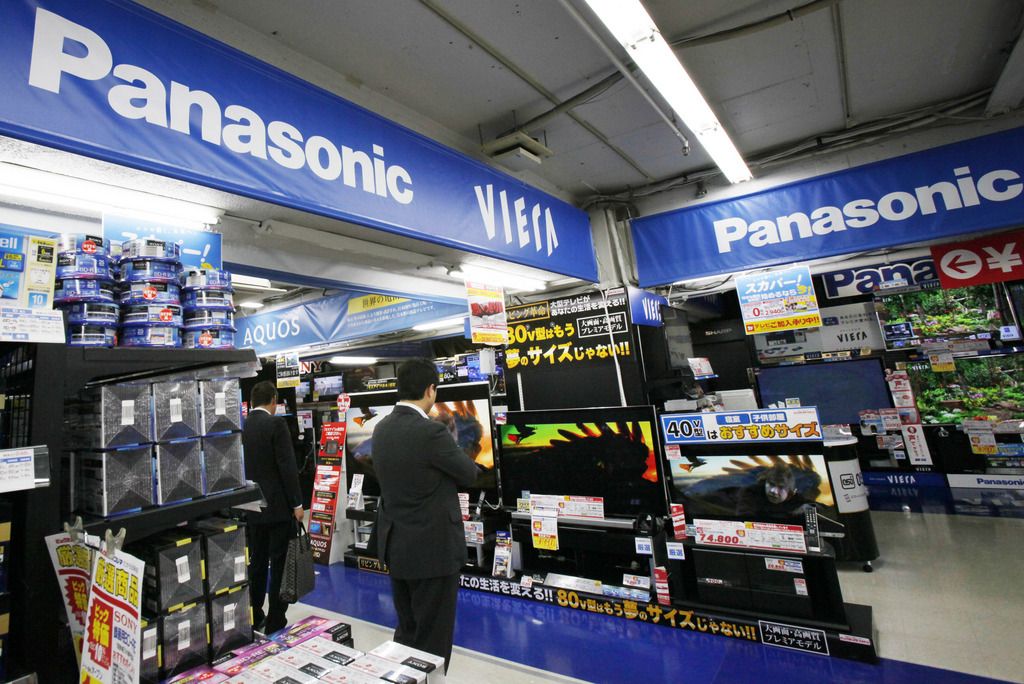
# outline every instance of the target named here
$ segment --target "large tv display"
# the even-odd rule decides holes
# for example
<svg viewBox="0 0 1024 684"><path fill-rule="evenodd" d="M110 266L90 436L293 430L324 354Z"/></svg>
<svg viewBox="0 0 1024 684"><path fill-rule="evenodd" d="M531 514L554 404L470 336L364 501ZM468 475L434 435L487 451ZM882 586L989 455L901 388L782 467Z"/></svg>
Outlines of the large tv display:
<svg viewBox="0 0 1024 684"><path fill-rule="evenodd" d="M887 294L883 291L876 293L876 305L880 325L888 350L919 346L924 340L951 340L975 337L987 339L998 338L998 332L1003 324L996 284L952 289L941 289L937 287L918 287Z"/></svg>
<svg viewBox="0 0 1024 684"><path fill-rule="evenodd" d="M507 413L507 424L500 426L499 445L499 463L503 504L515 508L517 500L527 493L603 497L605 517L634 517L640 513L665 514L667 510L666 494L659 470L660 464L658 435L653 408L648 406L634 407L577 409L513 412Z"/></svg>
<svg viewBox="0 0 1024 684"><path fill-rule="evenodd" d="M784 407L787 399L799 398L801 406L816 406L822 424L855 424L859 422L859 411L867 409L892 408L892 403L881 361L877 359L856 360L773 367L766 367L757 371L757 384L762 406L767 407L779 403Z"/></svg>
<svg viewBox="0 0 1024 684"><path fill-rule="evenodd" d="M326 397L335 397L339 395L343 392L343 375L332 375L330 376L322 376L313 378L313 389L321 401Z"/></svg>
<svg viewBox="0 0 1024 684"><path fill-rule="evenodd" d="M820 515L837 522L837 512L824 456L820 454L794 452L786 454L737 455L702 455L680 460L666 461L672 502L683 504L688 521L699 518L803 524L807 507L816 508Z"/></svg>
<svg viewBox="0 0 1024 684"><path fill-rule="evenodd" d="M1009 354L959 358L955 359L956 371L951 373L934 373L928 363L910 364L907 368L915 394L915 400L923 422L935 424L960 424L963 420L991 416L998 421L1011 420L1024 420L1024 354Z"/></svg>
<svg viewBox="0 0 1024 684"><path fill-rule="evenodd" d="M474 485L468 490L471 494L486 493L488 500L496 504L498 500L490 401L487 383L467 383L439 386L437 400L429 415L447 426L457 443L483 470ZM373 469L372 452L372 432L383 418L394 410L398 395L394 390L351 394L351 405L347 414L346 451L347 480L350 487L353 474L364 474L363 494L379 497L380 487Z"/></svg>

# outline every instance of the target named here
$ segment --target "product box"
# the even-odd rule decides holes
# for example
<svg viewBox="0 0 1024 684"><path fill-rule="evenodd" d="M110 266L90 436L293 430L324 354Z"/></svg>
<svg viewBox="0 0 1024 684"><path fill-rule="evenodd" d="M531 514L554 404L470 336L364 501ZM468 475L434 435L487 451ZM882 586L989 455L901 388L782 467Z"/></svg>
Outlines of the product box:
<svg viewBox="0 0 1024 684"><path fill-rule="evenodd" d="M160 617L161 678L165 679L183 673L192 668L205 664L207 657L207 620L205 606L199 603L189 603L174 611Z"/></svg>
<svg viewBox="0 0 1024 684"><path fill-rule="evenodd" d="M153 384L154 426L155 441L168 441L196 437L201 434L199 415L199 400L196 383L190 382L165 382Z"/></svg>
<svg viewBox="0 0 1024 684"><path fill-rule="evenodd" d="M379 679L397 684L426 684L427 680L426 673L368 654L352 663L347 667L363 672Z"/></svg>
<svg viewBox="0 0 1024 684"><path fill-rule="evenodd" d="M346 623L315 616L309 616L269 636L271 640L280 643L288 648L293 647L309 639L322 636L335 643L345 643L351 639L351 626Z"/></svg>
<svg viewBox="0 0 1024 684"><path fill-rule="evenodd" d="M445 675L444 658L439 656L396 643L392 641L388 641L371 650L368 654L420 672L425 676L427 684L443 684Z"/></svg>
<svg viewBox="0 0 1024 684"><path fill-rule="evenodd" d="M363 652L355 649L346 644L336 643L326 638L313 638L296 645L292 650L305 652L341 666L347 666L357 659L363 656Z"/></svg>
<svg viewBox="0 0 1024 684"><path fill-rule="evenodd" d="M152 422L152 398L149 384L122 385L105 385L83 393L81 401L71 405L67 414L67 433L72 444L95 449L107 449L116 447L142 444L154 441Z"/></svg>
<svg viewBox="0 0 1024 684"><path fill-rule="evenodd" d="M227 518L208 518L193 523L189 529L202 536L206 566L206 593L212 596L228 590L229 588L248 581L248 550L245 523Z"/></svg>
<svg viewBox="0 0 1024 684"><path fill-rule="evenodd" d="M107 516L137 510L154 505L153 458L151 445L104 451L75 451L73 469L76 479L74 490L76 510L101 516Z"/></svg>
<svg viewBox="0 0 1024 684"><path fill-rule="evenodd" d="M301 672L280 660L282 653L261 661L247 670L245 674L257 678L261 677L270 682L280 682L290 684L314 684L319 680L316 676Z"/></svg>
<svg viewBox="0 0 1024 684"><path fill-rule="evenodd" d="M203 665L191 669L168 680L166 684L220 684L229 680L227 675L217 672L207 665Z"/></svg>
<svg viewBox="0 0 1024 684"><path fill-rule="evenodd" d="M331 671L338 669L341 665L324 659L312 654L306 650L294 648L288 649L277 655L275 659L305 674L319 678Z"/></svg>
<svg viewBox="0 0 1024 684"><path fill-rule="evenodd" d="M343 667L324 674L319 681L324 684L381 684L381 680L358 670L348 667Z"/></svg>
<svg viewBox="0 0 1024 684"><path fill-rule="evenodd" d="M210 658L215 659L233 650L252 643L253 637L252 615L248 585L243 584L228 590L224 593L207 599L208 616L210 627Z"/></svg>
<svg viewBox="0 0 1024 684"><path fill-rule="evenodd" d="M286 649L279 643L263 639L259 640L248 646L239 648L218 658L213 659L212 665L215 670L233 677L245 671L253 665Z"/></svg>
<svg viewBox="0 0 1024 684"><path fill-rule="evenodd" d="M155 614L173 610L202 598L204 593L204 568L201 541L198 536L190 536L178 530L149 537L131 547L130 552L145 562L143 605L148 612Z"/></svg>
<svg viewBox="0 0 1024 684"><path fill-rule="evenodd" d="M166 443L160 443L155 446L155 463L156 503L161 505L203 497L203 467L201 442L197 439Z"/></svg>
<svg viewBox="0 0 1024 684"><path fill-rule="evenodd" d="M140 684L159 684L160 677L159 619L148 619L144 617L140 620L141 629L140 678Z"/></svg>
<svg viewBox="0 0 1024 684"><path fill-rule="evenodd" d="M242 430L241 405L241 392L238 379L227 379L225 380L209 380L200 382L202 425L202 434L207 435Z"/></svg>
<svg viewBox="0 0 1024 684"><path fill-rule="evenodd" d="M242 445L241 433L231 433L226 435L211 437L204 437L202 441L204 454L206 494L213 494L243 487L245 483L244 463Z"/></svg>

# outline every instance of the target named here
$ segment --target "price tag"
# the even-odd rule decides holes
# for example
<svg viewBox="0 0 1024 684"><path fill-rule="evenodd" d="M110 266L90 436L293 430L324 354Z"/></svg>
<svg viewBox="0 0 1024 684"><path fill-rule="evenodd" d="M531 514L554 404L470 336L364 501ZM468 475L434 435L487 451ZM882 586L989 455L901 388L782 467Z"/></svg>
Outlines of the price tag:
<svg viewBox="0 0 1024 684"><path fill-rule="evenodd" d="M794 586L796 594L802 596L808 596L808 591L807 586L806 579L802 578L794 578Z"/></svg>
<svg viewBox="0 0 1024 684"><path fill-rule="evenodd" d="M670 460L681 460L682 458L680 445L676 444L665 445L666 458Z"/></svg>
<svg viewBox="0 0 1024 684"><path fill-rule="evenodd" d="M623 575L623 585L626 586L644 589L650 589L651 584L651 580L649 576L642 576L627 573Z"/></svg>
<svg viewBox="0 0 1024 684"><path fill-rule="evenodd" d="M687 537L685 510L683 504L671 504L670 508L673 530L673 535L676 540L683 540Z"/></svg>
<svg viewBox="0 0 1024 684"><path fill-rule="evenodd" d="M685 548L683 543L679 542L667 542L666 546L669 559L680 560L685 560Z"/></svg>
<svg viewBox="0 0 1024 684"><path fill-rule="evenodd" d="M557 512L540 509L534 509L531 515L532 538L534 548L545 550L558 550L559 546L557 519Z"/></svg>
<svg viewBox="0 0 1024 684"><path fill-rule="evenodd" d="M517 512L530 512L531 508L529 498L517 498L516 503L517 508Z"/></svg>
<svg viewBox="0 0 1024 684"><path fill-rule="evenodd" d="M234 563L234 582L241 582L245 580L246 576L246 571L247 569L244 555L235 556Z"/></svg>
<svg viewBox="0 0 1024 684"><path fill-rule="evenodd" d="M181 584L189 582L191 578L188 555L179 557L175 561L177 572L178 582Z"/></svg>
<svg viewBox="0 0 1024 684"><path fill-rule="evenodd" d="M135 421L134 413L135 404L134 400L121 400L121 426L129 426L133 425Z"/></svg>
<svg viewBox="0 0 1024 684"><path fill-rule="evenodd" d="M635 549L637 554L642 555L653 555L653 551L651 538L647 537L635 537Z"/></svg>
<svg viewBox="0 0 1024 684"><path fill-rule="evenodd" d="M523 575L520 581L520 586L528 589L532 588L534 582L534 578L530 575Z"/></svg>
<svg viewBox="0 0 1024 684"><path fill-rule="evenodd" d="M215 392L215 415L226 415L226 394L223 392Z"/></svg>
<svg viewBox="0 0 1024 684"><path fill-rule="evenodd" d="M224 605L224 620L223 631L230 631L235 629L235 615L237 604Z"/></svg>
<svg viewBox="0 0 1024 684"><path fill-rule="evenodd" d="M929 359L932 371L937 373L944 372L955 372L956 368L952 353L951 352L929 353Z"/></svg>
<svg viewBox="0 0 1024 684"><path fill-rule="evenodd" d="M189 648L191 644L190 624L189 620L186 619L178 625L177 651L183 651Z"/></svg>
<svg viewBox="0 0 1024 684"><path fill-rule="evenodd" d="M170 398L169 403L170 419L172 423L183 422L182 407L182 403L180 398Z"/></svg>
<svg viewBox="0 0 1024 684"><path fill-rule="evenodd" d="M147 660L155 657L157 653L157 629L155 626L145 629L143 632L143 659Z"/></svg>
<svg viewBox="0 0 1024 684"><path fill-rule="evenodd" d="M464 492L459 492L458 495L461 513L463 521L467 521L470 517L469 510L469 494Z"/></svg>

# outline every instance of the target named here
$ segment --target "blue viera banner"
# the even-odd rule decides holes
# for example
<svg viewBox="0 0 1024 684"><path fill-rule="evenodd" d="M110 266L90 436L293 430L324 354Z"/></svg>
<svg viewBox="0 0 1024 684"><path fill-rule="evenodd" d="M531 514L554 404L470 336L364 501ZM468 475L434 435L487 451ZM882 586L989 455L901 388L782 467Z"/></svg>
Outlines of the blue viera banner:
<svg viewBox="0 0 1024 684"><path fill-rule="evenodd" d="M632 226L641 287L654 286L681 280L858 252L1019 225L1024 214L1024 128L1018 128L862 166L739 197L686 208L634 220Z"/></svg>
<svg viewBox="0 0 1024 684"><path fill-rule="evenodd" d="M0 133L234 193L595 282L598 275L587 214L573 206L282 71L127 0L5 0L0 3L0 94Z"/></svg>
<svg viewBox="0 0 1024 684"><path fill-rule="evenodd" d="M453 304L353 291L267 312L252 314L236 320L236 344L241 348L252 348L262 355L309 346L322 345L410 328L417 324L466 314L465 305Z"/></svg>

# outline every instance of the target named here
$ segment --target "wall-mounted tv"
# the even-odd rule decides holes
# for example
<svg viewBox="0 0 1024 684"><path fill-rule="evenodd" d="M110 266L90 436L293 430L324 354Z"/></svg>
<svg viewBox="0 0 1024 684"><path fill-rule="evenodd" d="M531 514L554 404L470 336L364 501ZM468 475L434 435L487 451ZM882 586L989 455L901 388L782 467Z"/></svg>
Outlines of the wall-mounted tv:
<svg viewBox="0 0 1024 684"><path fill-rule="evenodd" d="M757 385L762 406L766 408L774 404L786 405L786 399L799 398L801 406L816 406L823 424L856 424L859 420L858 412L867 409L890 408L892 404L881 361L877 359L856 360L760 368L757 372Z"/></svg>
<svg viewBox="0 0 1024 684"><path fill-rule="evenodd" d="M910 364L907 368L914 390L916 403L923 423L942 424L960 424L963 420L991 416L998 420L1024 420L1024 354L1009 354L956 358L956 372L948 373L934 373L928 363Z"/></svg>
<svg viewBox="0 0 1024 684"><path fill-rule="evenodd" d="M474 485L468 490L472 495L483 491L492 503L498 503L497 473L495 469L494 444L488 383L465 383L454 385L443 385L438 388L437 400L429 415L446 425L457 443L483 470ZM372 453L372 432L385 416L391 413L397 400L397 392L383 391L351 394L351 404L347 416L346 449L347 479L350 487L353 474L364 474L363 494L377 497L381 491L373 468Z"/></svg>
<svg viewBox="0 0 1024 684"><path fill-rule="evenodd" d="M313 386L314 392L318 395L320 400L327 398L338 397L343 391L343 375L332 375L330 376L315 377L313 380Z"/></svg>
<svg viewBox="0 0 1024 684"><path fill-rule="evenodd" d="M802 445L785 454L739 455L696 455L680 460L666 461L671 501L683 504L688 521L699 518L804 524L806 508L815 507L820 514L833 521L839 520L824 455L807 453L807 445Z"/></svg>
<svg viewBox="0 0 1024 684"><path fill-rule="evenodd" d="M920 286L891 292L883 291L876 292L876 308L887 350L920 346L926 340L949 340L970 338L997 339L1003 320L1000 310L1000 299L997 295L999 285L982 285L953 289L940 289L937 282L933 287Z"/></svg>
<svg viewBox="0 0 1024 684"><path fill-rule="evenodd" d="M667 510L666 494L660 471L660 455L658 435L653 406L577 409L513 412L507 413L507 424L500 426L498 461L502 486L502 499L505 506L514 507L524 493L603 497L606 517L634 517L640 513L665 514Z"/></svg>

